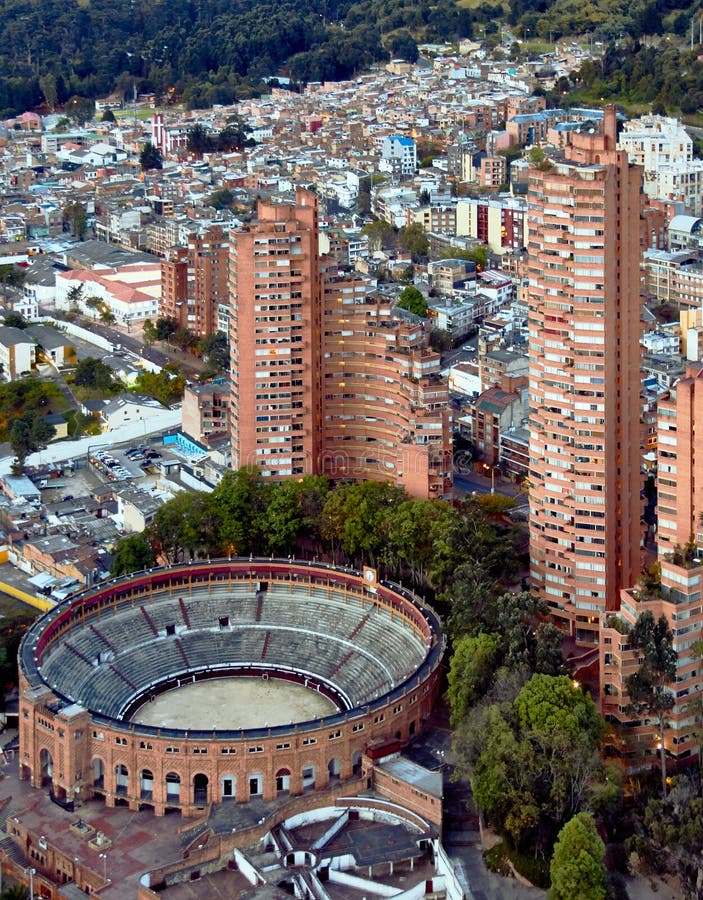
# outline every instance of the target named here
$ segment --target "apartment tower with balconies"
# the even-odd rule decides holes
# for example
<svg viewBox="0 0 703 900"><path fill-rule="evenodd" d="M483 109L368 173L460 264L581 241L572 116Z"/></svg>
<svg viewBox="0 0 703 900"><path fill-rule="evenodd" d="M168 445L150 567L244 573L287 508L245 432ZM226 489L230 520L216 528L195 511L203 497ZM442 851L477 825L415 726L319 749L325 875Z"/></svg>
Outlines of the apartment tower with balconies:
<svg viewBox="0 0 703 900"><path fill-rule="evenodd" d="M616 116L613 106L605 112L603 134L574 133L563 154L534 161L529 170L529 248L530 531L531 578L534 589L548 602L554 621L579 643L597 645L600 613L620 607L620 589L636 583L640 570L641 515L640 384L640 243L641 169L628 164L626 155L616 149Z"/></svg>
<svg viewBox="0 0 703 900"><path fill-rule="evenodd" d="M230 232L230 313L231 394L230 409L233 467L256 465L264 476L277 479L317 473L321 416L320 362L321 296L318 251L318 200L309 192L298 188L295 203L259 202L256 220Z"/></svg>

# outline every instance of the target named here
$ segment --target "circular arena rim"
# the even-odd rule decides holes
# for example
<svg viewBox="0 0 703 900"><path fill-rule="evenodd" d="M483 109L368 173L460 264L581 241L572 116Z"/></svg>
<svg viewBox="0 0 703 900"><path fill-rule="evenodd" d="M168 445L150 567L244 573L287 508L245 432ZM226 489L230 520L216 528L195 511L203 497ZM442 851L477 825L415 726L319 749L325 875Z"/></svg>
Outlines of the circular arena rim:
<svg viewBox="0 0 703 900"><path fill-rule="evenodd" d="M194 681L237 676L271 677L294 681L330 697L341 710L314 720L251 729L215 730L219 739L282 735L330 726L380 709L424 683L439 667L446 644L436 613L411 592L398 585L355 570L317 563L251 558L192 562L132 574L71 596L39 618L28 631L19 650L20 667L30 689L46 686L62 704L78 704L89 711L92 720L143 735L180 738L213 738L213 729L170 728L140 724L128 719L151 696ZM175 604L184 604L179 594L198 588L210 591L213 585L260 585L265 583L288 587L290 591L324 589L358 600L361 609L381 610L401 628L411 632L422 651L422 659L396 683L370 699L359 702L332 678L315 672L310 665L290 666L253 660L228 665L219 663L187 667L145 684L131 683L132 691L124 699L117 714L108 714L76 697L70 686L70 679L48 678L43 671L45 661L62 640L67 643L71 636L90 629L97 634L95 625L153 596L154 591L170 593ZM340 655L344 645L361 652L349 635L327 635L330 641L338 641Z"/></svg>

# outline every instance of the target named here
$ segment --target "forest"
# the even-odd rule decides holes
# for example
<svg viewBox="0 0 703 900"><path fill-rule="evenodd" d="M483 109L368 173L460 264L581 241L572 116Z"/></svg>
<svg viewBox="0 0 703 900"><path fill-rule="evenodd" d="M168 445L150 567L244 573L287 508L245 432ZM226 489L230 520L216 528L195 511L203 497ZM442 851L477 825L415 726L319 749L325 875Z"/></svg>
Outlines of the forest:
<svg viewBox="0 0 703 900"><path fill-rule="evenodd" d="M177 97L193 108L232 102L263 88L262 79L284 74L298 81L347 78L371 64L397 54L415 59L417 47L408 29L430 41L454 40L471 35L473 14L450 0L431 3L427 0L308 0L276 2L269 0L171 0L91 0L79 3L74 0L2 0L0 7L0 118L38 107L63 108L73 97L94 99L118 91L130 99L134 91L155 93L159 98Z"/></svg>
<svg viewBox="0 0 703 900"><path fill-rule="evenodd" d="M158 102L182 102L191 109L231 103L266 90L266 83L277 77L290 78L293 89L309 81L348 79L374 63L394 57L416 60L419 42L450 42L480 34L490 48L499 42L500 22L507 22L513 34L551 42L575 35L608 47L601 65L588 61L581 71L562 79L550 99L554 104L594 102L610 99L635 105L656 103L672 111L697 111L701 98L701 63L686 45L692 19L701 15L688 0L595 0L581 5L569 0L510 0L504 4L486 1L464 5L452 0L282 0L209 0L86 0L0 0L0 117L5 118L29 109L62 110L68 117L88 118L94 99L116 93L129 102L135 93L154 93Z"/></svg>

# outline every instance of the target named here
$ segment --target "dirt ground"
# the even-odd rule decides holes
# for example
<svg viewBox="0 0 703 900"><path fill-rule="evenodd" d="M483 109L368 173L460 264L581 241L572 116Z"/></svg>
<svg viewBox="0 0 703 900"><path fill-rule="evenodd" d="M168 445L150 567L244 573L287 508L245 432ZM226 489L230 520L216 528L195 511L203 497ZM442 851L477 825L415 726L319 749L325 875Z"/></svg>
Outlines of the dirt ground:
<svg viewBox="0 0 703 900"><path fill-rule="evenodd" d="M141 707L132 718L133 722L159 727L200 730L236 730L269 727L307 721L334 714L338 709L328 698L301 685L271 678L265 681L260 678L237 677L210 680L189 685L161 694Z"/></svg>

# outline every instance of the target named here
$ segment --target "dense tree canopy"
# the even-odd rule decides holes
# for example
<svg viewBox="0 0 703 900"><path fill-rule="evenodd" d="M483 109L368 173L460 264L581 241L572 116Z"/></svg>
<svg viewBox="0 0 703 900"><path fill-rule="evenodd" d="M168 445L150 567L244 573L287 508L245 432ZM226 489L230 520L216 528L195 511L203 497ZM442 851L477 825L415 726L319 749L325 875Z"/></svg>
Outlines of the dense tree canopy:
<svg viewBox="0 0 703 900"><path fill-rule="evenodd" d="M147 2L143 0L93 0L89 3L69 3L64 0L49 0L45 3L5 0L0 23L0 111L2 118L45 103L49 109L66 107L67 115L85 119L93 113L92 99L118 90L130 98L134 89L162 96L180 95L191 108L230 103L249 94L265 78L278 75L283 67L298 81L345 78L376 61L389 58L381 35L394 34L392 51L412 60L416 52L413 35L434 41L471 36L473 13L449 0L387 3L383 0L308 0L276 2L269 0L212 0L205 4L189 0Z"/></svg>
<svg viewBox="0 0 703 900"><path fill-rule="evenodd" d="M605 900L607 893L607 876L604 862L605 856L605 846L596 829L595 822L591 814L583 812L578 814L565 824L560 832L555 846L550 868L551 884L549 895L550 900Z"/></svg>
<svg viewBox="0 0 703 900"><path fill-rule="evenodd" d="M308 476L299 481L269 483L254 467L228 472L210 495L184 492L161 508L144 536L155 554L170 562L197 557L316 553L340 563L375 564L391 576L436 593L452 603L453 574L462 559L489 559L486 581L488 591L499 597L496 582L512 555L513 533L490 521L473 497L460 508L442 500L410 500L401 488L377 482L342 483L332 487L326 478ZM501 559L492 556L494 546L503 546ZM436 547L443 548L438 561Z"/></svg>
<svg viewBox="0 0 703 900"><path fill-rule="evenodd" d="M603 724L591 700L565 676L533 675L512 699L510 690L520 686L520 675L506 670L497 679L508 691L492 699L490 691L485 702L474 709L457 730L455 740L460 769L469 775L475 800L490 822L517 850L548 854L561 827L578 812L592 790L601 768L598 749Z"/></svg>
<svg viewBox="0 0 703 900"><path fill-rule="evenodd" d="M400 292L397 305L399 308L404 309L416 315L423 317L427 317L428 306L423 294L416 288L412 285L408 285Z"/></svg>

